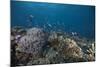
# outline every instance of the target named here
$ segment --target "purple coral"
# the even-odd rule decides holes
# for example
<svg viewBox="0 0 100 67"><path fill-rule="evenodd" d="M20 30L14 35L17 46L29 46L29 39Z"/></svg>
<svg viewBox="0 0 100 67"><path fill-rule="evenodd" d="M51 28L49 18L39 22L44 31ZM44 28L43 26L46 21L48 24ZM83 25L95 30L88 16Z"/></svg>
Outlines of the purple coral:
<svg viewBox="0 0 100 67"><path fill-rule="evenodd" d="M42 49L42 48L45 44L46 40L44 31L42 29L36 28L32 28L27 30L27 34L21 38L18 44L18 46L17 50L19 50L21 52L30 53L36 56L41 53Z"/></svg>

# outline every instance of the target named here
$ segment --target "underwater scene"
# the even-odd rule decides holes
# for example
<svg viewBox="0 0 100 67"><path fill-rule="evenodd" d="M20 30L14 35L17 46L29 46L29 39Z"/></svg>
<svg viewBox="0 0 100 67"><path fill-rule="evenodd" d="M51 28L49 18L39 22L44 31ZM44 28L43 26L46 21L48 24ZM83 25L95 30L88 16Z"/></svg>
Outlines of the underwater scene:
<svg viewBox="0 0 100 67"><path fill-rule="evenodd" d="M85 5L66 4L55 3L37 2L16 1L11 1L11 32L10 36L11 46L11 66L28 66L35 65L54 64L71 63L80 62L86 62L95 61L95 6Z"/></svg>

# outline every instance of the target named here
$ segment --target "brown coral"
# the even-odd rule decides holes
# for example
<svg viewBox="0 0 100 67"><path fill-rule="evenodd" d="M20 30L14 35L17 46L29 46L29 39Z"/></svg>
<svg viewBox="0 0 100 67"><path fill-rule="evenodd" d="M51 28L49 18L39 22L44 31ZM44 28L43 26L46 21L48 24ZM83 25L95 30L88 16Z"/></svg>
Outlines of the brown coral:
<svg viewBox="0 0 100 67"><path fill-rule="evenodd" d="M68 57L73 58L82 58L83 53L81 49L74 40L68 39L65 41L65 46L62 50L62 54L63 54L65 58L70 58Z"/></svg>

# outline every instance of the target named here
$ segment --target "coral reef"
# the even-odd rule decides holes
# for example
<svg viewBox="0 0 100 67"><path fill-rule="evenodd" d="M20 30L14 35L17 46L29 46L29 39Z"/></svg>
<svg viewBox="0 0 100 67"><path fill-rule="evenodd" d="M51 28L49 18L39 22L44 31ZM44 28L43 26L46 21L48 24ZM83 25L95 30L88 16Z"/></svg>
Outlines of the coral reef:
<svg viewBox="0 0 100 67"><path fill-rule="evenodd" d="M11 57L12 65L19 65L17 66L25 65L29 65L46 64L50 64L67 63L76 62L80 62L95 61L95 44L94 40L89 40L85 38L81 38L77 36L69 36L69 35L64 33L64 34L61 32L44 32L42 29L38 28L31 28L25 29L21 28L17 27L19 28L15 27L17 28L12 28L11 33L12 31L11 36ZM14 61L16 62L13 62Z"/></svg>

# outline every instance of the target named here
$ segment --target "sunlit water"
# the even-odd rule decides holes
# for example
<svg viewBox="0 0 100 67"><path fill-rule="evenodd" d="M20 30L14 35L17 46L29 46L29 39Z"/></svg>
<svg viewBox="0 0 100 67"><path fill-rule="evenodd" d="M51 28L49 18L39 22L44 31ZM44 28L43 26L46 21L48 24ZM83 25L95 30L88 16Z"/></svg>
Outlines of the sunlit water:
<svg viewBox="0 0 100 67"><path fill-rule="evenodd" d="M22 26L26 28L27 27L30 25L30 26L42 28L45 30L49 32L52 31L59 31L71 33L74 32L78 34L80 36L86 37L89 38L95 38L95 7L93 6L85 6L79 5L63 4L46 3L32 2L26 2L12 1L11 4L11 27L16 26Z"/></svg>

